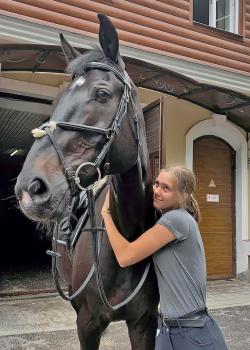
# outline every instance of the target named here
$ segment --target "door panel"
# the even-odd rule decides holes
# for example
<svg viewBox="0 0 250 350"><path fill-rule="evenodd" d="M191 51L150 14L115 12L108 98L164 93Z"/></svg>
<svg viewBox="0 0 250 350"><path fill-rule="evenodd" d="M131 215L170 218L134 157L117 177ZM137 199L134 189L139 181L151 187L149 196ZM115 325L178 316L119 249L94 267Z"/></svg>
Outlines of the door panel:
<svg viewBox="0 0 250 350"><path fill-rule="evenodd" d="M165 166L166 152L166 137L165 115L167 102L166 97L163 97L146 106L143 110L146 132L147 143L148 147L150 162L153 178L153 180L158 173L160 168Z"/></svg>
<svg viewBox="0 0 250 350"><path fill-rule="evenodd" d="M199 204L201 212L201 219L200 228L205 248L208 274L208 278L212 279L229 278L234 277L235 273L234 254L235 241L234 243L234 218L235 214L234 205L234 175L235 153L224 141L211 136L207 136L199 139L194 142L194 160L193 167L197 181L197 189L195 194ZM207 197L208 193L216 196Z"/></svg>

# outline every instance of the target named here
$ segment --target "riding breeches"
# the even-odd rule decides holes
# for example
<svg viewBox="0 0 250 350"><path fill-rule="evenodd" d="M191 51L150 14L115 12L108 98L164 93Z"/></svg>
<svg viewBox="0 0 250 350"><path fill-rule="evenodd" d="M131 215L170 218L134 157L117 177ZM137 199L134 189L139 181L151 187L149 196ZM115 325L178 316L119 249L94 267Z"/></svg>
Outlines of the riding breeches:
<svg viewBox="0 0 250 350"><path fill-rule="evenodd" d="M201 318L205 321L204 322L203 326L198 328L177 326L178 327L168 327L163 324L161 316L158 321L158 327L156 335L156 343L155 350L222 350L227 350L224 338L215 320L209 315L206 315Z"/></svg>

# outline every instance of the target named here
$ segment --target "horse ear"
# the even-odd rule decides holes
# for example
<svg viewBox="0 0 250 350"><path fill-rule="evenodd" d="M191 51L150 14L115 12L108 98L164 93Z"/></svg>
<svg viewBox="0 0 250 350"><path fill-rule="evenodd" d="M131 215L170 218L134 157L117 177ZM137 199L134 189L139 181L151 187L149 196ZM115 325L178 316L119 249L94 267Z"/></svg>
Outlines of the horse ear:
<svg viewBox="0 0 250 350"><path fill-rule="evenodd" d="M74 59L80 55L81 55L81 53L70 45L68 41L65 38L61 32L60 35L61 47L66 59L67 63L67 64Z"/></svg>
<svg viewBox="0 0 250 350"><path fill-rule="evenodd" d="M118 54L118 65L123 69L121 70L125 70L125 64L120 54Z"/></svg>
<svg viewBox="0 0 250 350"><path fill-rule="evenodd" d="M114 62L118 64L119 48L119 41L117 32L115 28L110 20L107 16L102 14L98 14L99 24L100 22L99 35L99 41L102 48L106 57Z"/></svg>

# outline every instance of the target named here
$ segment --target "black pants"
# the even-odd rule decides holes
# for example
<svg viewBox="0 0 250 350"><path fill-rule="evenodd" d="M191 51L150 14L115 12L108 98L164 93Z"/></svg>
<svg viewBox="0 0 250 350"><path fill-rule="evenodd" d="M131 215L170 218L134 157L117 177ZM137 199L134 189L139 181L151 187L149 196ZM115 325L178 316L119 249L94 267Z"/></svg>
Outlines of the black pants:
<svg viewBox="0 0 250 350"><path fill-rule="evenodd" d="M215 320L209 315L206 315L201 318L204 322L204 326L198 328L190 327L166 327L162 322L162 318L159 317L158 323L158 327L156 335L156 345L155 350L222 350L227 350L224 338Z"/></svg>

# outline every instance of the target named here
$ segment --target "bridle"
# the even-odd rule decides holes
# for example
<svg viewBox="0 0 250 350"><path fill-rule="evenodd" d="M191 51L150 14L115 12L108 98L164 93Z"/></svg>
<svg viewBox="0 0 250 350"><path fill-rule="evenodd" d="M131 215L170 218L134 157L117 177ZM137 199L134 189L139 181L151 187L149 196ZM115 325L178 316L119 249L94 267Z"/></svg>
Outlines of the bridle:
<svg viewBox="0 0 250 350"><path fill-rule="evenodd" d="M109 159L111 147L114 141L115 137L119 131L122 120L127 113L129 102L133 112L133 118L136 130L136 140L139 153L140 138L139 133L138 115L135 111L134 105L131 96L131 86L129 78L126 72L120 73L115 67L99 62L89 62L84 65L84 72L94 69L109 71L113 72L118 79L123 83L124 89L117 111L110 128L101 128L93 126L59 121L55 122L49 122L45 123L37 129L32 130L33 135L36 137L40 137L47 134L56 151L62 165L64 174L69 185L71 195L74 196L77 192L77 187L81 190L87 190L81 184L79 174L81 169L86 166L93 166L96 170L98 174L98 182L101 177L101 172L100 168L105 158L106 160L103 169L105 174L108 175L110 170L110 159ZM81 164L75 172L68 166L62 151L55 138L53 132L57 126L62 129L74 131L84 131L102 134L106 136L106 141L94 162L88 162ZM40 136L35 136L36 130L42 130L45 132ZM51 128L51 123L53 123L53 128Z"/></svg>
<svg viewBox="0 0 250 350"><path fill-rule="evenodd" d="M64 294L59 284L56 267L56 258L60 258L60 254L57 252L56 245L58 241L58 229L64 231L66 238L65 242L59 241L62 244L68 245L70 239L71 231L66 219L60 222L60 227L56 225L53 236L53 250L48 252L52 257L52 267L54 280L60 295L65 299L72 302L84 289L95 272L98 290L103 303L110 309L114 311L125 305L138 293L146 279L150 267L150 263L147 264L141 280L131 295L119 304L112 306L108 301L104 291L99 265L99 257L101 241L101 236L97 234L99 231L102 235L106 228L102 227L97 227L96 221L96 217L94 209L94 200L93 189L100 181L102 174L101 167L104 162L103 171L108 176L110 172L110 151L115 138L119 131L121 123L128 110L128 104L130 103L133 114L133 119L135 126L135 137L137 145L137 161L139 154L140 141L138 115L135 110L131 94L131 86L129 77L126 72L120 73L117 69L110 65L99 62L92 62L84 64L84 73L92 69L96 69L113 72L118 79L123 83L124 88L118 108L110 128L101 128L93 126L72 123L59 121L55 122L48 122L44 124L37 129L32 130L33 137L41 137L47 134L56 151L61 163L65 177L68 183L73 203L80 190L86 191L88 203L88 212L91 225L91 229L82 229L81 231L92 231L93 243L94 263L89 274L78 290L74 294L69 297ZM86 162L78 166L75 172L68 166L62 151L53 133L56 127L67 130L92 132L102 134L106 136L106 141L94 162ZM96 169L98 176L97 182L85 188L81 185L79 174L81 169L87 166L91 166ZM78 232L83 224L83 220L81 225L78 226ZM71 203L71 211L74 205Z"/></svg>

